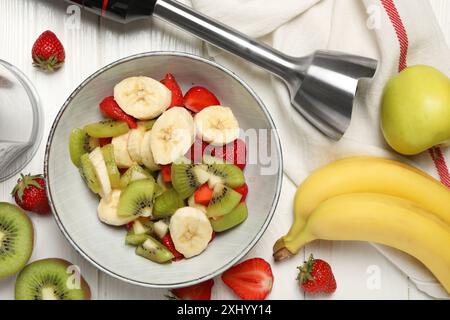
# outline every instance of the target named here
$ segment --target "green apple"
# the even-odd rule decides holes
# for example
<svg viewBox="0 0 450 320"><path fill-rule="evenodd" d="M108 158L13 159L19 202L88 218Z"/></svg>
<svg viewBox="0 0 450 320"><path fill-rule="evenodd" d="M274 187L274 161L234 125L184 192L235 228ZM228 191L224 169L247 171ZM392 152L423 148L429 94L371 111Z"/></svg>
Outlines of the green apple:
<svg viewBox="0 0 450 320"><path fill-rule="evenodd" d="M433 67L422 65L416 65L406 69L390 80L385 87L382 99L381 112L381 125L384 136L389 145L398 152L405 155L414 155L422 152L434 146L450 141L450 79Z"/></svg>

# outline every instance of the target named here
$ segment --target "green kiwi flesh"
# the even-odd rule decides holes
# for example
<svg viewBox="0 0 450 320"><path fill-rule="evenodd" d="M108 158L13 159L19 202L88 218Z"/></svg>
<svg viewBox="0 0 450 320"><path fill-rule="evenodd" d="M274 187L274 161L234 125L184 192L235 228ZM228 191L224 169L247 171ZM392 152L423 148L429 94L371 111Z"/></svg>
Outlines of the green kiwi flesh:
<svg viewBox="0 0 450 320"><path fill-rule="evenodd" d="M84 128L88 135L95 138L105 138L116 137L127 133L129 130L127 123L121 121L111 120L105 120L97 123L87 124Z"/></svg>
<svg viewBox="0 0 450 320"><path fill-rule="evenodd" d="M185 206L185 202L177 192L173 189L169 189L161 194L160 196L156 197L154 204L152 216L156 219L160 219L169 217L173 215L177 209L181 208Z"/></svg>
<svg viewBox="0 0 450 320"><path fill-rule="evenodd" d="M34 231L31 221L23 210L14 205L0 201L0 279L6 278L20 271L27 263L33 251Z"/></svg>
<svg viewBox="0 0 450 320"><path fill-rule="evenodd" d="M188 163L172 163L171 174L173 188L178 192L182 199L186 199L190 197L195 191L200 186L207 181L209 175L203 165L199 165Z"/></svg>
<svg viewBox="0 0 450 320"><path fill-rule="evenodd" d="M127 170L122 176L120 180L120 186L122 189L127 187L129 183L140 180L145 179L150 179L154 181L154 179L152 175L147 171L137 164L135 164Z"/></svg>
<svg viewBox="0 0 450 320"><path fill-rule="evenodd" d="M89 286L82 276L75 269L71 270L72 264L64 260L58 259L42 259L34 262L26 266L20 273L16 281L15 290L15 300L90 300L91 294Z"/></svg>
<svg viewBox="0 0 450 320"><path fill-rule="evenodd" d="M83 154L88 153L95 149L95 148L99 146L99 141L97 138L93 138L88 135L84 129L77 128L72 131L70 135L69 142L69 149L70 157L72 161L75 166L80 167L81 163L80 159Z"/></svg>
<svg viewBox="0 0 450 320"><path fill-rule="evenodd" d="M149 239L145 240L142 244L137 247L135 253L138 255L157 263L164 263L171 262L174 256L167 248L158 241L152 237L149 237Z"/></svg>
<svg viewBox="0 0 450 320"><path fill-rule="evenodd" d="M118 207L118 215L122 217L130 217L135 216L135 217L151 215L153 208L153 202L154 188L155 182L151 179L144 179L142 180L134 181L129 184L122 192L120 196Z"/></svg>
<svg viewBox="0 0 450 320"><path fill-rule="evenodd" d="M148 239L150 239L150 236L147 234L136 234L131 230L127 233L126 237L125 242L127 245L136 246L138 246L145 242Z"/></svg>
<svg viewBox="0 0 450 320"><path fill-rule="evenodd" d="M113 189L117 189L121 187L121 176L115 161L114 154L114 148L112 144L104 145L101 149L102 153L106 166L111 185Z"/></svg>
<svg viewBox="0 0 450 320"><path fill-rule="evenodd" d="M215 186L212 198L207 208L207 216L211 218L217 218L225 215L231 212L239 203L242 197L241 194L228 187L220 184Z"/></svg>
<svg viewBox="0 0 450 320"><path fill-rule="evenodd" d="M227 186L231 188L236 188L242 186L245 182L245 178L243 173L241 169L233 164L217 163L207 164L207 171L211 174L221 178L222 182Z"/></svg>
<svg viewBox="0 0 450 320"><path fill-rule="evenodd" d="M144 127L147 131L152 129L154 124L155 124L156 120L150 120L146 121L138 121L138 126L140 126Z"/></svg>
<svg viewBox="0 0 450 320"><path fill-rule="evenodd" d="M86 153L81 156L80 161L81 162L80 173L86 182L89 188L92 192L97 194L100 192L101 188L100 189L100 184L96 175L94 167L90 159L89 158L89 154Z"/></svg>
<svg viewBox="0 0 450 320"><path fill-rule="evenodd" d="M246 220L248 215L248 211L247 207L245 203L241 203L229 213L217 219L212 219L211 222L212 227L215 232L222 232L230 229L235 227L240 224Z"/></svg>

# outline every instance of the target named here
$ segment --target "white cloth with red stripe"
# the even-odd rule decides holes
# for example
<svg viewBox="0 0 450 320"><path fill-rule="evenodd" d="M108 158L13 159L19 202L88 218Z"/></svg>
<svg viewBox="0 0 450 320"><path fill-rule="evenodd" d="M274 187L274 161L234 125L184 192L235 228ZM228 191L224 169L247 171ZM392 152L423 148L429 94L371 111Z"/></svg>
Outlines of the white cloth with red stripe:
<svg viewBox="0 0 450 320"><path fill-rule="evenodd" d="M280 0L276 1L256 0L192 0L193 6L200 11L225 23L251 36L259 39L288 54L295 56L303 56L317 49L330 49L377 58L380 64L376 77L371 83L364 81L358 95L351 125L341 142L333 142L324 137L291 108L287 91L282 82L242 60L208 46L209 53L217 61L235 71L253 87L268 107L279 130L283 147L285 172L290 181L298 185L314 169L340 158L353 155L372 155L399 158L386 144L379 129L379 102L384 84L404 65L425 64L432 65L450 76L450 53L427 0L348 0L344 1L322 0ZM398 251L381 246L374 245L382 254L404 272L417 286L420 290L436 298L445 298L449 297L433 276L420 264L410 257ZM416 157L401 160L415 164L437 178L436 170L428 152ZM292 201L294 194L282 194L281 201ZM450 155L447 150L442 151Z"/></svg>

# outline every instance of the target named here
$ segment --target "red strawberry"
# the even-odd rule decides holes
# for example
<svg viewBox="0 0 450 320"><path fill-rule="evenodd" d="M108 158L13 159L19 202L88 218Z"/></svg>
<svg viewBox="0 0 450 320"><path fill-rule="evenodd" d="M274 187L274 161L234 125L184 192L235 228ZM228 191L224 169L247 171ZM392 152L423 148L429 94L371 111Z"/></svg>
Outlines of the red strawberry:
<svg viewBox="0 0 450 320"><path fill-rule="evenodd" d="M208 206L211 199L212 199L213 193L213 189L210 188L207 183L198 188L195 192L194 195L194 199L196 203L206 206Z"/></svg>
<svg viewBox="0 0 450 320"><path fill-rule="evenodd" d="M166 234L161 240L163 244L174 256L173 261L178 261L184 259L184 257L181 253L176 250L175 246L171 237L170 234Z"/></svg>
<svg viewBox="0 0 450 320"><path fill-rule="evenodd" d="M242 195L241 201L239 202L245 202L248 192L248 188L247 184L244 184L244 185L234 189L234 190Z"/></svg>
<svg viewBox="0 0 450 320"><path fill-rule="evenodd" d="M298 279L301 287L307 293L312 294L323 293L327 294L331 294L335 292L337 287L335 279L331 268L329 264L322 260L318 259L314 259L313 255L311 254L308 260L300 267L298 267L299 271Z"/></svg>
<svg viewBox="0 0 450 320"><path fill-rule="evenodd" d="M214 94L207 89L203 87L199 86L195 86L188 91L184 97L184 106L188 109L196 113L200 112L203 109L210 106L220 105L220 102Z"/></svg>
<svg viewBox="0 0 450 320"><path fill-rule="evenodd" d="M212 155L219 158L224 159L226 162L234 164L242 170L246 167L246 144L242 139L238 139L233 142L226 145L221 148L217 148L213 149Z"/></svg>
<svg viewBox="0 0 450 320"><path fill-rule="evenodd" d="M172 181L171 174L171 166L170 164L168 165L162 165L161 168L161 172L162 178L164 182L168 183Z"/></svg>
<svg viewBox="0 0 450 320"><path fill-rule="evenodd" d="M41 34L34 44L32 49L32 53L33 65L43 70L52 72L61 67L65 60L65 51L63 45L54 33L48 30Z"/></svg>
<svg viewBox="0 0 450 320"><path fill-rule="evenodd" d="M45 189L46 186L45 181L42 175L37 175L31 176L30 174L26 175L21 174L21 177L18 181L12 192L16 202L22 209L40 214L46 214L50 212L50 208L47 197Z"/></svg>
<svg viewBox="0 0 450 320"><path fill-rule="evenodd" d="M176 299L185 300L211 300L211 295L212 289L214 282L211 278L211 280L188 287L175 289L171 290L172 294L174 295Z"/></svg>
<svg viewBox="0 0 450 320"><path fill-rule="evenodd" d="M134 221L130 222L129 223L125 225L126 230L128 231L132 229L134 224Z"/></svg>
<svg viewBox="0 0 450 320"><path fill-rule="evenodd" d="M123 121L127 123L129 127L129 128L133 129L137 128L137 124L135 119L124 112L120 107L115 100L113 96L109 96L102 101L99 106L100 109L105 116L119 121Z"/></svg>
<svg viewBox="0 0 450 320"><path fill-rule="evenodd" d="M99 138L99 146L102 147L106 145L111 143L112 139L113 138Z"/></svg>
<svg viewBox="0 0 450 320"><path fill-rule="evenodd" d="M272 290L274 279L270 264L263 259L259 258L254 258L245 261L231 268L222 274L222 279L226 285L232 289L242 300L264 300Z"/></svg>
<svg viewBox="0 0 450 320"><path fill-rule="evenodd" d="M171 104L169 108L176 106L178 106L182 107L184 104L183 94L182 91L175 78L172 74L168 73L167 75L166 73L165 79L161 80L161 83L165 85L172 93L172 99Z"/></svg>

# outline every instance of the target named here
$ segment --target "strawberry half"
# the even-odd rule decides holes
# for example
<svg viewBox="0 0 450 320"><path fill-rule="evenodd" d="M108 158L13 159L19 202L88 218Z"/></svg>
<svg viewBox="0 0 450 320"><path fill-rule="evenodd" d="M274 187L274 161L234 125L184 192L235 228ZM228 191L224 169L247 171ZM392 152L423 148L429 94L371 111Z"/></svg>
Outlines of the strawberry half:
<svg viewBox="0 0 450 320"><path fill-rule="evenodd" d="M181 253L176 250L175 246L171 237L170 234L166 234L161 240L162 244L174 255L173 261L178 261L184 259L184 257Z"/></svg>
<svg viewBox="0 0 450 320"><path fill-rule="evenodd" d="M248 192L248 186L245 182L245 184L239 187L234 189L234 190L242 195L242 197L240 201L241 203L244 202L245 202Z"/></svg>
<svg viewBox="0 0 450 320"><path fill-rule="evenodd" d="M100 103L99 107L101 111L105 116L119 121L123 121L127 123L129 127L129 128L133 129L137 128L137 126L136 119L125 113L120 107L115 100L113 96L110 96L106 98Z"/></svg>
<svg viewBox="0 0 450 320"><path fill-rule="evenodd" d="M274 279L270 264L263 259L259 258L254 258L245 261L231 268L222 274L222 281L229 287L243 300L264 300L272 290Z"/></svg>
<svg viewBox="0 0 450 320"><path fill-rule="evenodd" d="M111 143L112 142L112 138L99 138L99 146L102 147L106 145Z"/></svg>
<svg viewBox="0 0 450 320"><path fill-rule="evenodd" d="M61 67L65 61L65 51L63 45L54 33L48 30L41 34L35 42L32 48L32 53L33 65L45 71L52 72Z"/></svg>
<svg viewBox="0 0 450 320"><path fill-rule="evenodd" d="M220 105L220 101L217 98L212 92L205 88L200 86L194 86L188 91L184 97L184 106L188 109L196 113L200 112L202 110L207 107Z"/></svg>
<svg viewBox="0 0 450 320"><path fill-rule="evenodd" d="M195 192L194 195L194 199L196 203L206 206L208 206L213 196L213 189L210 188L207 183L198 188Z"/></svg>
<svg viewBox="0 0 450 320"><path fill-rule="evenodd" d="M14 188L11 194L14 196L15 201L22 209L43 215L47 214L51 211L46 193L46 184L44 179L42 175L35 175L31 176L30 174L26 175L21 174L21 178L17 182L17 184Z"/></svg>
<svg viewBox="0 0 450 320"><path fill-rule="evenodd" d="M170 105L168 109L174 107L174 106L178 106L182 107L184 104L183 94L182 91L175 78L172 74L168 73L163 80L159 81L163 84L171 91L172 95L171 105Z"/></svg>
<svg viewBox="0 0 450 320"><path fill-rule="evenodd" d="M211 300L212 289L214 282L211 278L211 280L188 287L175 289L171 290L171 292L175 297L176 299L185 300Z"/></svg>
<svg viewBox="0 0 450 320"><path fill-rule="evenodd" d="M170 183L172 181L171 174L171 164L167 165L162 165L161 168L161 172L162 178L165 183Z"/></svg>
<svg viewBox="0 0 450 320"><path fill-rule="evenodd" d="M228 163L234 164L242 170L246 167L246 159L247 153L246 148L246 144L242 139L238 139L222 147L217 147L212 150L212 156L223 159Z"/></svg>

